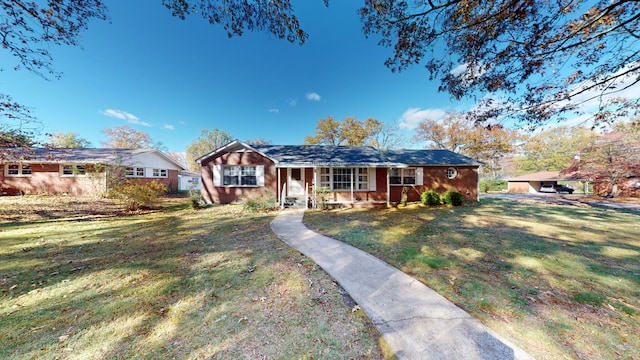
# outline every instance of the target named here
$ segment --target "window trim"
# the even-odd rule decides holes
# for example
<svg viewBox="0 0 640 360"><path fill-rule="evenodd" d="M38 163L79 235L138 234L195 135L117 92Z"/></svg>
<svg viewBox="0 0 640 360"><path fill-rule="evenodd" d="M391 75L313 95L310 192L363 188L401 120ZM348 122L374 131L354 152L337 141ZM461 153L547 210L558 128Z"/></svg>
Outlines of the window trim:
<svg viewBox="0 0 640 360"><path fill-rule="evenodd" d="M152 173L152 177L157 178L167 178L168 176L168 171L167 169L157 168L153 168L151 172ZM156 174L157 171L157 176Z"/></svg>
<svg viewBox="0 0 640 360"><path fill-rule="evenodd" d="M264 186L260 184L259 174L258 167L261 165L222 165L221 174L221 186L226 187L244 187L251 188ZM232 178L232 176L236 178L237 183L227 183L227 178ZM252 178L255 180L251 183L247 184L248 178ZM229 175L227 172L228 169L231 173Z"/></svg>
<svg viewBox="0 0 640 360"><path fill-rule="evenodd" d="M32 172L33 172L31 164L19 163L7 163L9 164L5 164L4 171L5 176L8 177L28 177L32 176ZM10 167L14 166L17 166L16 173L14 174L10 174ZM28 169L28 172L24 172L25 169Z"/></svg>
<svg viewBox="0 0 640 360"><path fill-rule="evenodd" d="M348 192L352 191L357 192L375 191L370 189L370 168L364 167L321 167L318 172L319 180L319 188L327 188L333 192ZM348 177L348 188L343 188L337 189L336 187L336 176L344 176ZM339 173L344 170L351 170L345 173ZM337 183L346 184L346 182L342 181ZM340 170L337 174L334 170ZM351 189L351 184L353 184L353 189Z"/></svg>
<svg viewBox="0 0 640 360"><path fill-rule="evenodd" d="M145 169L144 167L130 166L126 166L124 172L125 170L125 177L130 178L144 178L145 176Z"/></svg>
<svg viewBox="0 0 640 360"><path fill-rule="evenodd" d="M60 164L60 176L63 177L83 177L87 175L87 166L83 164ZM69 174L65 174L64 169L66 167L71 167L71 173ZM81 166L84 170L79 170Z"/></svg>
<svg viewBox="0 0 640 360"><path fill-rule="evenodd" d="M390 168L389 179L390 186L401 186L414 185L418 185L418 168L414 167L408 167L406 168ZM400 178L400 183L395 183L391 182L391 178ZM393 170L398 171L399 175L393 175L391 174ZM410 172L408 171L413 171L413 175L407 174L405 176L405 171ZM413 178L413 182L407 181L404 179L410 179Z"/></svg>

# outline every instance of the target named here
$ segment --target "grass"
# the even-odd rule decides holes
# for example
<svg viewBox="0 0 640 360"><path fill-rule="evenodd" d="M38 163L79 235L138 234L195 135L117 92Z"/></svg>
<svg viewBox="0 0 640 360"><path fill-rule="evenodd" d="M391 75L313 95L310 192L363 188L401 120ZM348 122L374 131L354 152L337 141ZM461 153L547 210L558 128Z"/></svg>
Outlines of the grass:
<svg viewBox="0 0 640 360"><path fill-rule="evenodd" d="M305 213L305 223L311 227L369 252L417 278L463 308L494 330L514 342L539 359L577 358L582 359L639 359L640 339L640 214L636 213L582 207L483 199L481 203L459 208L429 208L414 204L403 208L383 209L355 209L309 212Z"/></svg>
<svg viewBox="0 0 640 360"><path fill-rule="evenodd" d="M239 206L218 206L196 211L188 209L188 199L173 199L154 211L125 213L107 201L84 202L69 198L25 197L3 197L0 203L0 359L92 359L117 358L303 359L320 358L384 359L383 346L374 327L361 311L354 312L343 290L313 262L280 242L268 227L275 214L243 212Z"/></svg>

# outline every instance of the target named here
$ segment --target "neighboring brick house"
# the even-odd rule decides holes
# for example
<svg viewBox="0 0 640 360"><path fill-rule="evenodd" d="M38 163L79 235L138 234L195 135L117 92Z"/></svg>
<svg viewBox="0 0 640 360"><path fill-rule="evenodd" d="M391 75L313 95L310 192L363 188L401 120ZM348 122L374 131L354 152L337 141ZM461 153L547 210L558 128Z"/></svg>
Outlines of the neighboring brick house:
<svg viewBox="0 0 640 360"><path fill-rule="evenodd" d="M161 152L154 149L73 148L65 149L54 149L38 148L25 150L20 148L5 148L0 163L2 170L0 174L0 194L5 195L30 194L65 194L77 196L95 196L104 195L107 190L107 173L115 166L122 168L127 178L149 181L155 180L164 184L170 189L177 189L178 183L178 172L185 169Z"/></svg>
<svg viewBox="0 0 640 360"><path fill-rule="evenodd" d="M363 204L391 204L400 202L404 187L409 201L417 201L423 191L431 189L441 193L447 190L461 191L467 201L478 201L478 169L481 163L468 157L446 150L379 150L373 147L308 145L250 145L236 140L196 160L201 165L202 177L201 192L205 201L209 203L230 203L265 194L281 202L286 198L306 199L316 203L321 196L333 203L356 205Z"/></svg>

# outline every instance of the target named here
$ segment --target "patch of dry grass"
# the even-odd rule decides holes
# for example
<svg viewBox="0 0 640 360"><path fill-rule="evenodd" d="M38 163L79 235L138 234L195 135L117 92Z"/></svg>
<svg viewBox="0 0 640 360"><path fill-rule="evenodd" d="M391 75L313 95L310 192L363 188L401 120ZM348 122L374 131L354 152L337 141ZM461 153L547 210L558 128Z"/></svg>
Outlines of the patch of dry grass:
<svg viewBox="0 0 640 360"><path fill-rule="evenodd" d="M575 358L586 359L637 359L640 342L640 214L602 209L485 199L480 203L461 208L428 208L415 204L404 208L367 210L357 209L305 213L305 222L311 227L369 252L419 279L539 359Z"/></svg>
<svg viewBox="0 0 640 360"><path fill-rule="evenodd" d="M177 201L156 211L120 216L121 209L112 204L74 203L78 199L24 197L20 198L1 198L0 233L0 358L23 359L184 358L255 359L326 358L383 359L378 333L362 312L353 313L345 302L343 290L314 263L278 240L270 231L269 224L274 215L245 213L237 206L219 206L196 211L188 209Z"/></svg>

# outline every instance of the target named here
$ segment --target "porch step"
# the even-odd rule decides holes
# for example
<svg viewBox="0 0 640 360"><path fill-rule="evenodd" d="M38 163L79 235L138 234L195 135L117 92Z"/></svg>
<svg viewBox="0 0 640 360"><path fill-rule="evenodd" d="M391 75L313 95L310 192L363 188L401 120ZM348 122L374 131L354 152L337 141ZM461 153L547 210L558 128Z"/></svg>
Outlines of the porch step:
<svg viewBox="0 0 640 360"><path fill-rule="evenodd" d="M299 209L306 208L307 205L305 199L302 197L285 197L284 206L286 208L292 208Z"/></svg>

